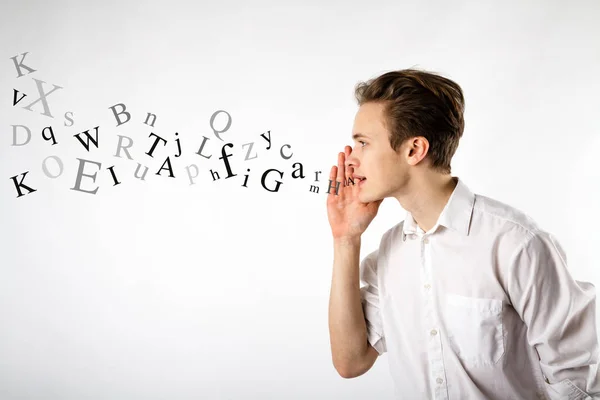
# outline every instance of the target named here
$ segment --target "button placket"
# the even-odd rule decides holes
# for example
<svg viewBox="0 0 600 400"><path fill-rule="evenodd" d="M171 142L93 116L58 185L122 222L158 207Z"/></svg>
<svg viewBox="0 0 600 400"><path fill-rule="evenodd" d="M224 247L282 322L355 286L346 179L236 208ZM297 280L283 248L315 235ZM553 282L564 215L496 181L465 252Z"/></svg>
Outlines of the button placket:
<svg viewBox="0 0 600 400"><path fill-rule="evenodd" d="M421 283L425 289L421 291L424 308L424 322L426 327L429 327L428 332L428 356L430 367L430 379L432 383L434 395L436 400L448 400L448 394L447 387L444 383L445 372L441 344L441 337L439 333L437 315L435 311L433 293L431 284L432 280L431 275L431 261L429 243L429 238L426 236L421 238L420 248L421 260ZM442 379L441 383L438 379Z"/></svg>

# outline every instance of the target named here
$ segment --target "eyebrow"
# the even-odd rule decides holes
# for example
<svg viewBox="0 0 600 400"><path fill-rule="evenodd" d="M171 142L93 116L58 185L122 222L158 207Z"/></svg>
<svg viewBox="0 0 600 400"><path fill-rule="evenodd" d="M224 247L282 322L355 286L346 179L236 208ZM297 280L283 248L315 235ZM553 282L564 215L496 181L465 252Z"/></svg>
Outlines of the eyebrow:
<svg viewBox="0 0 600 400"><path fill-rule="evenodd" d="M369 137L361 133L355 133L352 137L353 141L354 140L358 138L366 138L368 139Z"/></svg>

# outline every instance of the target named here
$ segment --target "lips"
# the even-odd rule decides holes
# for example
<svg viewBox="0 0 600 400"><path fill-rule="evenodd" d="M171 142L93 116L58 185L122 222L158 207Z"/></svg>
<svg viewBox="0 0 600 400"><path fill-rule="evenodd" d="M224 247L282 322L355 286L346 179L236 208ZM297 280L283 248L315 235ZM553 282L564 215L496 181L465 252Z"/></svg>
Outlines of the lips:
<svg viewBox="0 0 600 400"><path fill-rule="evenodd" d="M366 178L362 176L355 174L353 174L352 177L354 180L358 180L359 181L358 184L360 187L366 180Z"/></svg>

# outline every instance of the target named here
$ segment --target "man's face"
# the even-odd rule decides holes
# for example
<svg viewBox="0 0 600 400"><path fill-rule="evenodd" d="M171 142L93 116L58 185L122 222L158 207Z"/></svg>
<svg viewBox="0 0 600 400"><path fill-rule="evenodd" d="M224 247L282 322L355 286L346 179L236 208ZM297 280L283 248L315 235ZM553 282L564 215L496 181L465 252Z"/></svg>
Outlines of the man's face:
<svg viewBox="0 0 600 400"><path fill-rule="evenodd" d="M408 165L401 155L404 149L403 145L398 155L391 147L389 138L390 134L384 124L383 103L365 103L358 109L354 122L353 133L354 147L345 164L354 167L354 174L367 178L363 181L354 179L355 184L359 184L359 200L364 203L375 201L388 197L394 197L400 193L408 180Z"/></svg>

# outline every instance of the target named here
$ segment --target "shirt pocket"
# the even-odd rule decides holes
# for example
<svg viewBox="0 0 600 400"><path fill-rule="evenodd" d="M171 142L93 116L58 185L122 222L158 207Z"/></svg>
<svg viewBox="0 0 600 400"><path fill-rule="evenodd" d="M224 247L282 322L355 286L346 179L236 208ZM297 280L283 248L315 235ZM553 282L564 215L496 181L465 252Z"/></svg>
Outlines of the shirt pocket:
<svg viewBox="0 0 600 400"><path fill-rule="evenodd" d="M505 351L503 333L502 300L496 299L477 298L448 293L446 297L445 319L449 344L455 353L465 364L474 366L481 365L494 365L501 359Z"/></svg>

